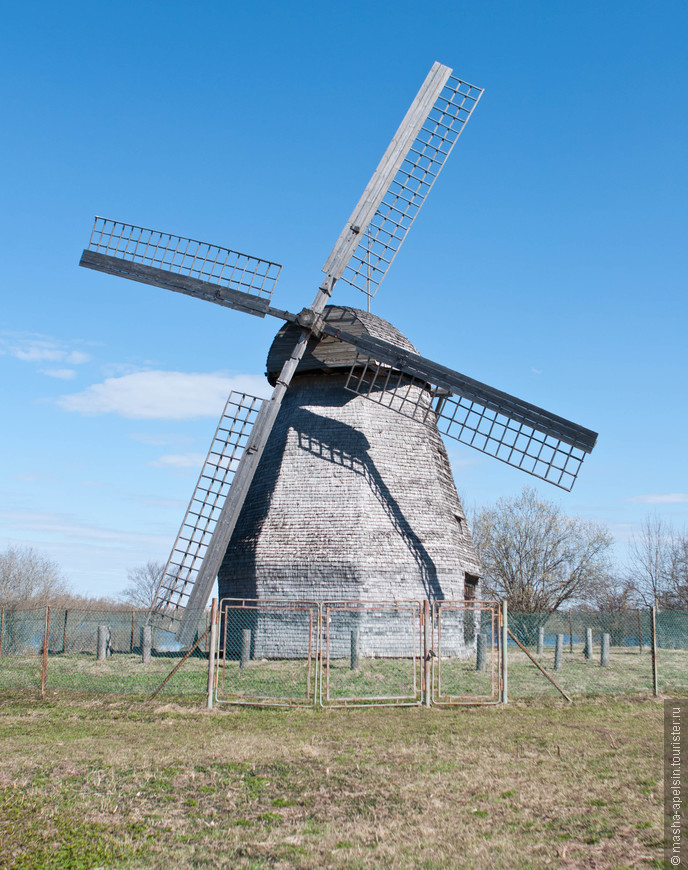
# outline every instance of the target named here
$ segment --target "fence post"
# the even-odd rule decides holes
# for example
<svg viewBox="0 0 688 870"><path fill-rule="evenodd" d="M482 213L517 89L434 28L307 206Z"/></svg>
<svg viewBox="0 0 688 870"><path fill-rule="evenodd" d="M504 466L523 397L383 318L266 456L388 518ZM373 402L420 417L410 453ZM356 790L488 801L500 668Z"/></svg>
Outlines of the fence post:
<svg viewBox="0 0 688 870"><path fill-rule="evenodd" d="M563 661L563 652L564 634L556 634L556 641L555 650L554 669L558 670L562 667Z"/></svg>
<svg viewBox="0 0 688 870"><path fill-rule="evenodd" d="M141 640L142 662L144 664L150 663L151 659L152 637L152 627L149 625L144 625L141 629Z"/></svg>
<svg viewBox="0 0 688 870"><path fill-rule="evenodd" d="M508 701L508 662L507 651L508 629L508 609L506 599L502 603L502 693L502 703L506 704Z"/></svg>
<svg viewBox="0 0 688 870"><path fill-rule="evenodd" d="M482 671L487 669L487 634L483 633L479 633L477 636L476 653L476 671Z"/></svg>
<svg viewBox="0 0 688 870"><path fill-rule="evenodd" d="M611 637L609 633L602 633L601 650L601 656L600 663L602 667L608 667L609 665L610 643Z"/></svg>
<svg viewBox="0 0 688 870"><path fill-rule="evenodd" d="M69 609L65 609L64 621L63 626L62 651L63 654L66 654L66 645L67 629Z"/></svg>
<svg viewBox="0 0 688 870"><path fill-rule="evenodd" d="M658 697L658 678L657 655L657 641L656 618L656 606L651 606L651 643L653 688L653 695Z"/></svg>
<svg viewBox="0 0 688 870"><path fill-rule="evenodd" d="M0 610L0 655L2 654L2 650L4 627L4 619L5 609L3 606Z"/></svg>
<svg viewBox="0 0 688 870"><path fill-rule="evenodd" d="M569 609L569 639L570 653L573 654L573 636L572 617L572 613Z"/></svg>
<svg viewBox="0 0 688 870"><path fill-rule="evenodd" d="M136 611L132 610L131 621L130 647L130 653L133 653L134 649L134 644L135 622L135 612Z"/></svg>
<svg viewBox="0 0 688 870"><path fill-rule="evenodd" d="M586 635L585 644L584 655L587 660L591 660L593 656L593 630L589 626L586 630Z"/></svg>
<svg viewBox="0 0 688 870"><path fill-rule="evenodd" d="M97 629L97 660L102 661L107 659L109 653L110 629L108 625L99 625Z"/></svg>
<svg viewBox="0 0 688 870"><path fill-rule="evenodd" d="M360 629L353 629L351 633L350 660L350 668L352 671L359 669L360 659L359 649L360 633Z"/></svg>
<svg viewBox="0 0 688 870"><path fill-rule="evenodd" d="M207 708L212 710L213 706L214 675L217 639L217 624L218 602L217 598L212 598L209 651L208 677L207 688Z"/></svg>
<svg viewBox="0 0 688 870"><path fill-rule="evenodd" d="M47 679L48 650L49 642L50 616L51 607L47 605L46 609L42 658L41 689L41 700L45 700L46 693Z"/></svg>
<svg viewBox="0 0 688 870"><path fill-rule="evenodd" d="M251 644L251 629L242 629L240 659L239 665L241 669L247 666L250 660Z"/></svg>
<svg viewBox="0 0 688 870"><path fill-rule="evenodd" d="M424 617L423 624L423 672L424 694L424 703L426 707L430 707L431 703L431 683L430 672L431 668L430 655L430 621L431 617L430 602L426 599L424 602L424 608L423 613Z"/></svg>
<svg viewBox="0 0 688 870"><path fill-rule="evenodd" d="M538 656L542 656L544 652L545 629L544 626L540 626L538 631L537 654Z"/></svg>

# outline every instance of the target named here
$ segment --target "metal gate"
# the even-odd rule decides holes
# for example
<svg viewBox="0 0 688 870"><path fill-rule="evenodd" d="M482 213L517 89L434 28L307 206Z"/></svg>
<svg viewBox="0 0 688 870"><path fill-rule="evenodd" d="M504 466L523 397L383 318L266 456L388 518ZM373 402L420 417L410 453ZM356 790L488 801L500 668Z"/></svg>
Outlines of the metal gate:
<svg viewBox="0 0 688 870"><path fill-rule="evenodd" d="M271 706L313 706L336 707L386 705L392 706L494 704L504 699L502 616L498 602L469 600L425 601L301 601L254 599L222 599L217 614L215 650L210 652L213 695L217 703Z"/></svg>
<svg viewBox="0 0 688 870"><path fill-rule="evenodd" d="M501 611L498 602L471 600L448 600L435 602L432 609L432 646L429 652L432 661L431 676L431 700L434 705L495 704L501 701L502 650L501 635Z"/></svg>
<svg viewBox="0 0 688 870"><path fill-rule="evenodd" d="M215 677L215 696L218 703L270 706L315 706L317 698L320 621L320 606L317 602L301 601L241 599L223 599L220 604L218 616L220 623L218 651L218 666Z"/></svg>
<svg viewBox="0 0 688 870"><path fill-rule="evenodd" d="M322 662L320 686L320 704L329 707L384 705L408 706L421 704L423 699L423 677L422 606L420 601L331 601L322 604Z"/></svg>

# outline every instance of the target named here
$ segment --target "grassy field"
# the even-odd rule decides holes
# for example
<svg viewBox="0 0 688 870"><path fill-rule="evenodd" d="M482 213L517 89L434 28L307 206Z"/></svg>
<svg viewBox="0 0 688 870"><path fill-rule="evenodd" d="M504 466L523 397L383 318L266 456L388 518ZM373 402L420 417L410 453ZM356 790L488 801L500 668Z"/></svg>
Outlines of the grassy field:
<svg viewBox="0 0 688 870"><path fill-rule="evenodd" d="M433 868L661 868L662 704L653 700L588 699L571 706L559 701L515 702L506 707L446 709L400 708L273 710L223 708L210 712L168 704L68 701L22 702L0 693L0 866L12 870L35 868Z"/></svg>
<svg viewBox="0 0 688 870"><path fill-rule="evenodd" d="M116 653L104 661L97 661L93 652L48 656L47 689L104 695L121 694L145 697L155 691L174 666L180 661L179 656L154 655L149 664L142 665L140 654ZM591 660L585 660L582 646L574 645L572 653L566 644L561 670L553 671L554 650L548 647L538 661L572 698L609 694L649 696L652 692L652 669L650 651L639 653L637 648L612 647L608 667L600 667L598 654ZM348 699L388 697L405 698L410 704L420 697L422 664L419 659L362 658L358 668L351 671L349 659L332 659L324 673L322 696L327 704L349 703ZM309 664L304 660L253 660L243 670L235 659L220 667L218 691L221 698L290 698L296 701L312 703L317 694L315 658ZM498 676L495 657L485 671L476 671L474 657L437 659L433 660L435 698L452 700L468 695L497 700ZM509 645L509 694L511 698L558 697L557 690L517 646ZM35 690L41 685L41 656L1 655L0 660L0 689ZM688 691L688 650L660 649L658 653L659 687L662 692L686 695ZM187 660L165 689L167 694L202 699L206 690L208 661L204 655Z"/></svg>

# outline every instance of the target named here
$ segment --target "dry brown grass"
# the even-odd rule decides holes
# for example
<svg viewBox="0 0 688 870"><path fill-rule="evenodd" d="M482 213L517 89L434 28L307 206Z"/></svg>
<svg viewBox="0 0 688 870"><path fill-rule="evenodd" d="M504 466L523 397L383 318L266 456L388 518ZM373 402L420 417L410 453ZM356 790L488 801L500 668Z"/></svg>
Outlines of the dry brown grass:
<svg viewBox="0 0 688 870"><path fill-rule="evenodd" d="M615 868L661 866L661 777L662 705L656 702L606 699L568 706L557 702L463 709L251 710L236 708L209 713L169 704L153 706L97 703L23 704L8 700L0 706L0 866L9 868L82 867L200 868L204 867L343 868Z"/></svg>

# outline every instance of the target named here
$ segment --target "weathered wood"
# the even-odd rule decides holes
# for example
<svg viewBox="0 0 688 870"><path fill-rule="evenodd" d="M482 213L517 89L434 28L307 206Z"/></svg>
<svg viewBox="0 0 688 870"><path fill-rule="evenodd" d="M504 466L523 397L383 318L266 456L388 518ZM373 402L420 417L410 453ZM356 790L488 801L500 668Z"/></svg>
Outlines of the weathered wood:
<svg viewBox="0 0 688 870"><path fill-rule="evenodd" d="M451 69L436 62L431 69L390 143L361 197L344 227L322 270L336 280L341 276L400 167L414 142L435 102L451 73Z"/></svg>
<svg viewBox="0 0 688 870"><path fill-rule="evenodd" d="M254 295L235 290L178 273L87 250L84 249L79 265L127 279L180 293L257 316L264 318L270 307L268 301Z"/></svg>
<svg viewBox="0 0 688 870"><path fill-rule="evenodd" d="M587 660L591 660L593 657L593 632L592 628L587 628L585 640L584 655Z"/></svg>
<svg viewBox="0 0 688 870"><path fill-rule="evenodd" d="M554 665L554 669L557 670L561 669L563 665L563 658L564 634L556 634L555 654Z"/></svg>
<svg viewBox="0 0 688 870"><path fill-rule="evenodd" d="M415 351L414 347L408 339L390 323L369 313L348 307L328 305L323 312L323 321L331 332L324 334L319 338L313 335L309 338L307 347L297 369L299 374L306 372L315 371L326 373L350 370L358 354L358 348L350 342L337 339L334 334L343 329L347 335L356 336L369 335L389 342L405 351ZM273 341L268 354L267 365L267 376L270 383L274 386L282 367L292 351L299 332L299 326L289 323L281 328Z"/></svg>
<svg viewBox="0 0 688 870"><path fill-rule="evenodd" d="M538 630L537 653L538 656L543 656L544 652L545 628L541 625Z"/></svg>
<svg viewBox="0 0 688 870"><path fill-rule="evenodd" d="M322 328L324 333L337 336L343 341L349 342L377 361L388 364L412 377L443 388L473 401L487 408L509 416L513 421L525 423L538 431L556 438L587 453L591 452L596 443L597 433L509 394L434 362L415 353L401 349L394 344L368 335L355 335L332 327L325 323Z"/></svg>

